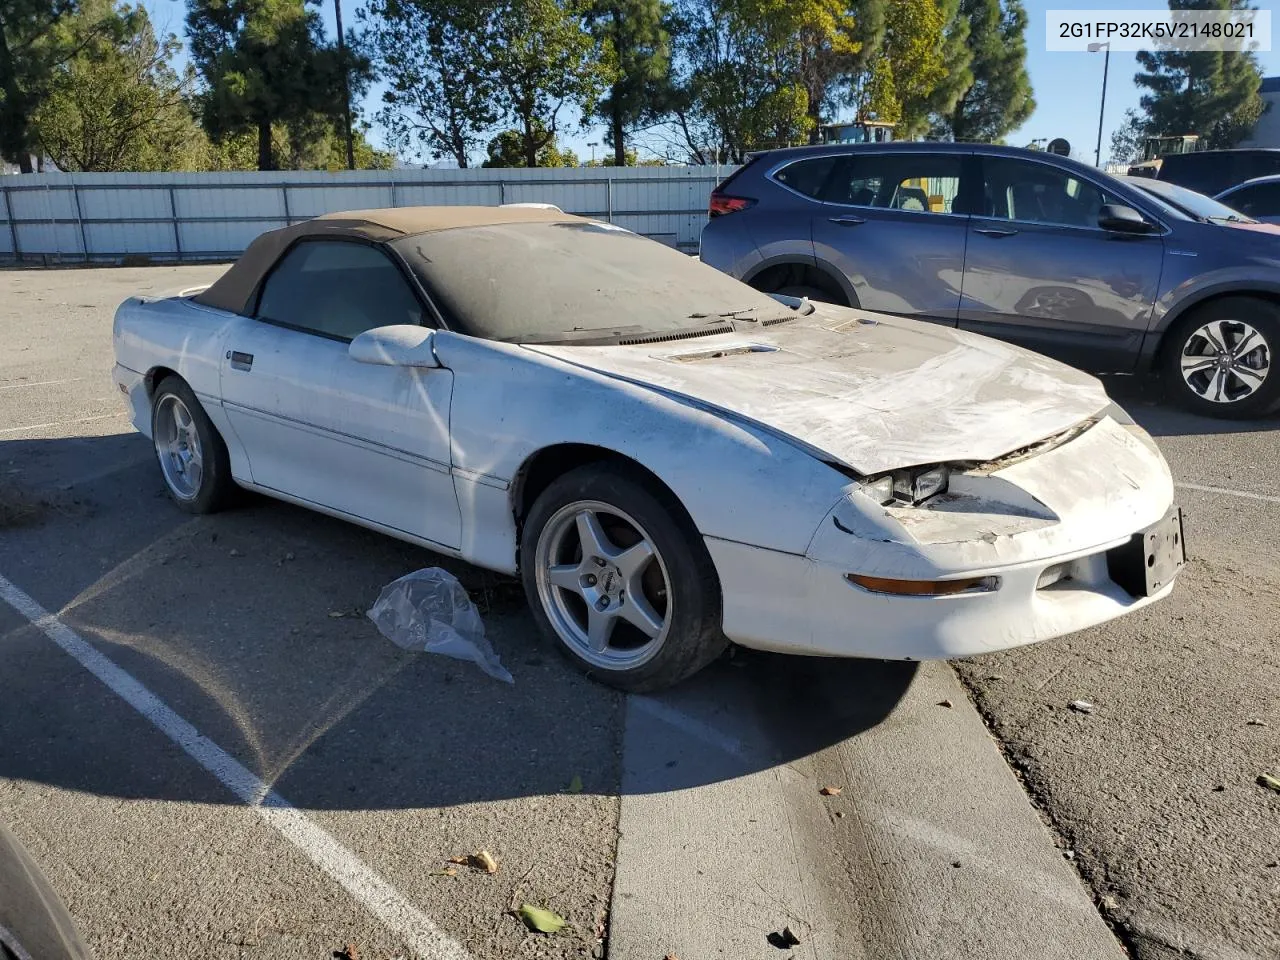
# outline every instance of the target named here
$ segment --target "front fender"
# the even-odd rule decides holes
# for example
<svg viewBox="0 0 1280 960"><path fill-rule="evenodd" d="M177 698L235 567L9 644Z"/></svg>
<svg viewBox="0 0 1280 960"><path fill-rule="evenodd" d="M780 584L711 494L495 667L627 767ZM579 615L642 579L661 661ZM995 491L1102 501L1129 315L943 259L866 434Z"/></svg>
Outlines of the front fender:
<svg viewBox="0 0 1280 960"><path fill-rule="evenodd" d="M1173 285L1163 292L1154 305L1151 323L1143 341L1140 360L1140 369L1149 369L1154 362L1164 335L1178 319L1200 304L1217 297L1227 295L1260 295L1280 299L1280 261L1259 258L1244 265L1224 267L1197 274L1191 273L1180 280L1175 275ZM1177 259L1177 255L1166 253L1166 274L1173 273L1169 261ZM1186 258L1194 265L1195 258Z"/></svg>
<svg viewBox="0 0 1280 960"><path fill-rule="evenodd" d="M802 555L820 521L851 484L851 479L782 437L689 404L655 390L515 346L443 332L436 337L437 355L455 376L450 433L455 482L463 512L463 556L479 565L509 571L515 570L516 530L512 499L514 477L530 456L547 447L569 443L597 446L644 465L677 495L701 534Z"/></svg>

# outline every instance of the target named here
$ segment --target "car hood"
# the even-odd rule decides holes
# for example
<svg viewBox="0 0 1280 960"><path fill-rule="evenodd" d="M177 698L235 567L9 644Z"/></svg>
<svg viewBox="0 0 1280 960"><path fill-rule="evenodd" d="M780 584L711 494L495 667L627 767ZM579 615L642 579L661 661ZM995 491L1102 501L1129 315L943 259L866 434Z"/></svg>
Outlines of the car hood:
<svg viewBox="0 0 1280 960"><path fill-rule="evenodd" d="M1060 433L1097 414L1109 404L1097 379L1047 358L995 340L928 323L841 308L823 307L810 315L754 331L753 323L737 323L738 332L669 342L614 346L527 345L527 349L728 413L794 439L864 474L929 463L992 460Z"/></svg>

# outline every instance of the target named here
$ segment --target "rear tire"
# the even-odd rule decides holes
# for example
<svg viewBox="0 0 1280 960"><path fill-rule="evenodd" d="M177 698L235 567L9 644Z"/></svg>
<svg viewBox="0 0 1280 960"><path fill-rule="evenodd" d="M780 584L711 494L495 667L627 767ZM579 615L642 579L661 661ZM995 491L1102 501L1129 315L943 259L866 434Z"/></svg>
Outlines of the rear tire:
<svg viewBox="0 0 1280 960"><path fill-rule="evenodd" d="M232 477L226 446L188 384L178 376L167 376L155 389L152 399L152 439L167 493L180 509L193 514L205 514L215 512L229 505L238 489Z"/></svg>
<svg viewBox="0 0 1280 960"><path fill-rule="evenodd" d="M585 674L608 685L630 692L647 692L674 686L716 659L728 645L721 628L721 598L718 578L704 543L673 496L633 468L607 462L584 465L559 477L537 498L525 521L520 550L521 573L527 597L541 631Z"/></svg>
<svg viewBox="0 0 1280 960"><path fill-rule="evenodd" d="M1166 333L1158 367L1167 392L1185 409L1204 416L1236 419L1264 416L1280 406L1280 372L1275 351L1280 348L1280 307L1266 300L1247 296L1232 296L1216 300L1192 310Z"/></svg>

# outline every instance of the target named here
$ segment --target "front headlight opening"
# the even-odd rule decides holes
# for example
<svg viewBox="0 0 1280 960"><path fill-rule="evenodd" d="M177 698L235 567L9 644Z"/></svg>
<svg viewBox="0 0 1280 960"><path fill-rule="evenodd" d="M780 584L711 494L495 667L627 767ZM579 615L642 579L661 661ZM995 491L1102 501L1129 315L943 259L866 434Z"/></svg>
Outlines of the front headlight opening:
<svg viewBox="0 0 1280 960"><path fill-rule="evenodd" d="M946 466L937 466L897 471L864 481L862 491L883 506L898 504L916 505L947 490L950 472Z"/></svg>

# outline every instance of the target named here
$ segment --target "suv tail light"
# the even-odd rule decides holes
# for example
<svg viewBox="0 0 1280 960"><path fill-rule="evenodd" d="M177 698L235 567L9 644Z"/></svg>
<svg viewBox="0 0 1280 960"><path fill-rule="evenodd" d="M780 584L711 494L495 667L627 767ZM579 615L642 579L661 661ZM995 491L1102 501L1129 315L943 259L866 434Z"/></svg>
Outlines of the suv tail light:
<svg viewBox="0 0 1280 960"><path fill-rule="evenodd" d="M729 214L749 208L756 203L755 199L732 196L714 190L710 196L709 208L708 212L710 217L715 217Z"/></svg>

